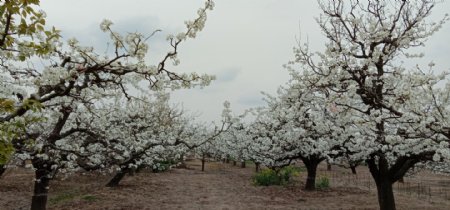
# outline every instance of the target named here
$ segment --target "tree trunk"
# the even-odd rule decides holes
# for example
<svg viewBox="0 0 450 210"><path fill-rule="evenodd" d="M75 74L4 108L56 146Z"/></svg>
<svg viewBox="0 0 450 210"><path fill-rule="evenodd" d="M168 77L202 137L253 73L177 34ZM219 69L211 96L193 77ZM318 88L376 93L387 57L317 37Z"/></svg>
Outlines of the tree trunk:
<svg viewBox="0 0 450 210"><path fill-rule="evenodd" d="M351 165L350 166L352 173L353 174L357 175L355 174L357 174L356 167L357 166Z"/></svg>
<svg viewBox="0 0 450 210"><path fill-rule="evenodd" d="M233 161L233 166L236 166L237 164L237 162L235 161Z"/></svg>
<svg viewBox="0 0 450 210"><path fill-rule="evenodd" d="M6 167L4 165L0 164L0 178L6 170Z"/></svg>
<svg viewBox="0 0 450 210"><path fill-rule="evenodd" d="M202 156L202 162L201 160L202 164L201 169L203 172L205 169L205 160L206 162L205 158L206 160L205 155L204 153Z"/></svg>
<svg viewBox="0 0 450 210"><path fill-rule="evenodd" d="M392 184L390 180L378 180L380 181L376 182L377 188L378 198L380 209L381 210L394 210L396 209L395 204L395 200L392 187Z"/></svg>
<svg viewBox="0 0 450 210"><path fill-rule="evenodd" d="M314 166L307 167L307 178L305 188L307 190L315 190L315 184L316 174L317 166L318 165Z"/></svg>
<svg viewBox="0 0 450 210"><path fill-rule="evenodd" d="M33 164L36 169L35 174L34 189L34 193L32 197L31 208L31 210L45 210L47 202L49 186L50 179L49 174L50 176L50 171L47 167L51 164L47 164L40 162L43 160L37 160L41 163L35 163Z"/></svg>
<svg viewBox="0 0 450 210"><path fill-rule="evenodd" d="M384 157L379 157L378 164L376 162L374 158L367 160L368 166L372 176L374 178L377 188L378 199L380 210L394 210L396 209L394 196L393 191L391 178L389 176L389 165L387 161Z"/></svg>
<svg viewBox="0 0 450 210"><path fill-rule="evenodd" d="M306 181L305 190L315 190L316 188L315 183L317 171L317 168L321 160L315 159L317 158L311 158L307 159L302 159L307 169L307 177Z"/></svg>
<svg viewBox="0 0 450 210"><path fill-rule="evenodd" d="M332 166L327 160L327 171L331 171L332 170Z"/></svg>
<svg viewBox="0 0 450 210"><path fill-rule="evenodd" d="M246 164L245 161L242 161L241 164L241 168L246 168Z"/></svg>
<svg viewBox="0 0 450 210"><path fill-rule="evenodd" d="M255 163L255 172L259 172L260 170L260 163Z"/></svg>
<svg viewBox="0 0 450 210"><path fill-rule="evenodd" d="M128 170L126 169L121 169L121 170L117 172L114 176L106 185L106 187L117 187L122 179L123 179L128 172Z"/></svg>

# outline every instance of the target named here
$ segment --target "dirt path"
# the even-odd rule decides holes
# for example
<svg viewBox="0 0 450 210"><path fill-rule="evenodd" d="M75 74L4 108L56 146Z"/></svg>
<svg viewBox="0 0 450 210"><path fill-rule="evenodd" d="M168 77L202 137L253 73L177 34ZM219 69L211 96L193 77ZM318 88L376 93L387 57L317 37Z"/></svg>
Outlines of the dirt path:
<svg viewBox="0 0 450 210"><path fill-rule="evenodd" d="M153 173L145 172L132 176L126 177L118 188L112 189L103 187L109 177L100 175L75 176L63 181L54 181L51 186L51 194L49 200L49 209L160 209L205 209L209 210L262 209L377 209L376 193L354 187L336 187L325 191L305 192L301 189L303 177L299 177L293 185L285 187L279 186L262 187L254 186L251 182L254 168L249 167L244 169L228 164L214 162L208 163L205 172L200 171L200 161L187 162L189 169L176 169L163 173ZM25 180L32 180L32 174L22 173L12 171L0 180L0 209L28 209L31 189L31 183ZM399 195L396 197L399 209L446 209L448 203L432 202Z"/></svg>
<svg viewBox="0 0 450 210"><path fill-rule="evenodd" d="M303 200L296 202L285 196L286 190L281 187L267 188L256 187L251 184L251 169L242 169L218 163L208 163L205 172L200 171L200 166L199 162L189 162L189 169L175 169L166 173L150 174L151 178L143 174L127 178L118 189L106 190L102 190L97 192L98 197L102 197L101 202L93 202L92 205L84 206L85 209L219 209L223 210L227 209L231 210L238 209L298 209L300 204ZM110 204L115 202L115 206ZM63 206L67 207L67 203Z"/></svg>
<svg viewBox="0 0 450 210"><path fill-rule="evenodd" d="M208 163L205 172L201 172L199 162L191 162L188 169L175 169L167 173L151 174L141 174L137 176L127 178L118 189L98 191L95 195L102 199L87 206L83 201L83 209L219 209L223 210L228 209L232 210L237 209L335 209L336 201L354 200L354 195L364 193L363 191L355 189L349 189L337 191L305 193L297 186L283 187L279 186L267 187L258 187L251 184L251 169L243 169L229 165L217 163ZM347 205L343 203L341 208L348 209L362 207L358 205ZM329 201L316 199L322 196L326 193ZM63 205L55 208L68 207L68 202ZM376 208L376 203L372 203L372 207ZM77 201L72 206L77 207ZM363 209L370 208L366 205Z"/></svg>

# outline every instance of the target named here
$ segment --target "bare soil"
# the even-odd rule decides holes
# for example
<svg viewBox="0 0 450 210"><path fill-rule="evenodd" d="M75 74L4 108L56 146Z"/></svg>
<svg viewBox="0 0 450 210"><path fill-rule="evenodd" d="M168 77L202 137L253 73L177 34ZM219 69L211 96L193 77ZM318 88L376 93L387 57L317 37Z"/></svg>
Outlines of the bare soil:
<svg viewBox="0 0 450 210"><path fill-rule="evenodd" d="M64 180L55 180L51 182L50 194L48 204L49 209L138 209L206 209L210 210L259 209L370 209L378 209L376 192L374 185L370 186L370 177L367 173L367 169L363 167L358 167L358 177L349 174L347 169L333 167L332 172L326 171L325 166L319 167L319 177L326 175L331 180L331 188L309 192L302 190L305 173L295 179L293 183L287 186L276 186L264 187L252 185L252 177L254 173L254 166L250 164L245 168L217 162L207 162L205 172L200 171L200 161L189 161L187 169L174 169L161 173L153 173L145 171L132 176L125 177L120 186L112 189L103 186L111 176L91 173L84 175L78 174ZM31 197L33 176L32 171L18 168L8 170L0 180L0 210L19 209L29 209ZM414 190L410 191L397 187L396 192L397 209L450 209L450 199L444 196L444 193L450 195L448 188L439 188L439 194L431 196L431 192L444 183L450 183L450 177L431 174L426 174L436 185L428 185L430 193L414 194ZM414 187L423 174L418 174L419 178L406 178L405 182Z"/></svg>

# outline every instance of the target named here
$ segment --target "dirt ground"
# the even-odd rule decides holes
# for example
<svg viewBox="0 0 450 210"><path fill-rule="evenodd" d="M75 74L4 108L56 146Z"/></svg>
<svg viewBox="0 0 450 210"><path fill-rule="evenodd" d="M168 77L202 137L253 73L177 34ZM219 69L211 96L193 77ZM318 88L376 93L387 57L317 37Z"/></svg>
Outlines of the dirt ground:
<svg viewBox="0 0 450 210"><path fill-rule="evenodd" d="M253 185L251 179L255 168L249 164L247 168L242 168L228 164L213 162L207 163L205 172L200 171L200 161L189 161L187 169L173 169L167 172L159 173L142 172L133 176L127 176L121 183L119 187L112 189L103 187L110 177L98 174L76 175L64 180L53 180L51 185L48 205L49 209L172 209L234 210L239 209L292 209L313 210L332 209L378 209L377 199L374 187L365 189L355 182L345 183L343 179L339 180L339 174L344 174L343 168L333 168L333 174L329 174L332 185L330 189L307 192L302 190L305 172L289 186L278 186L262 187ZM32 187L32 173L23 169L10 169L0 180L0 210L19 209L29 209ZM398 192L396 195L397 209L449 209L450 201L444 197L423 198L410 193ZM366 168L360 167L358 173L360 177L364 177ZM318 174L327 174L325 166L321 166ZM443 176L435 176L441 179L448 181L450 178Z"/></svg>

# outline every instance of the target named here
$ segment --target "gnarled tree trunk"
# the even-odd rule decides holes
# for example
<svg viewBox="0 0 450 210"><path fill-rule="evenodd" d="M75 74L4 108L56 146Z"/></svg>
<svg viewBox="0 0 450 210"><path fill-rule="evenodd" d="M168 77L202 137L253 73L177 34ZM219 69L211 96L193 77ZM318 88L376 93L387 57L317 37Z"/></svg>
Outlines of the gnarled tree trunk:
<svg viewBox="0 0 450 210"><path fill-rule="evenodd" d="M384 156L378 156L378 161L376 161L375 156L365 160L369 168L370 172L376 183L380 210L396 210L395 201L392 185L397 181L403 178L407 171L417 163L421 161L423 157L419 156L409 156L399 157L394 163L390 165L387 160ZM431 158L433 154L431 153L429 158Z"/></svg>

